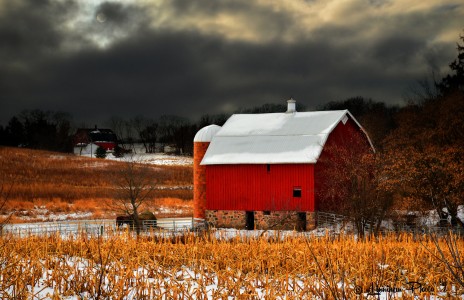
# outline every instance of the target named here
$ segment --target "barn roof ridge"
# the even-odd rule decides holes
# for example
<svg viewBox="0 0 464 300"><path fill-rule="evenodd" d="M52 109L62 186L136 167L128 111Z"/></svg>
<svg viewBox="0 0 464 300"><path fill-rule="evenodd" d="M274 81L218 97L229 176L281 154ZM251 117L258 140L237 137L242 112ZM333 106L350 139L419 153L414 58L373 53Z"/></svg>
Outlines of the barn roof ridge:
<svg viewBox="0 0 464 300"><path fill-rule="evenodd" d="M316 163L320 155L329 135L340 122L346 123L349 117L364 134L375 151L371 141L365 130L348 110L334 110L332 111L323 111L280 113L248 114L233 114L226 122L214 135L202 161L201 165L228 164L252 164L281 163Z"/></svg>

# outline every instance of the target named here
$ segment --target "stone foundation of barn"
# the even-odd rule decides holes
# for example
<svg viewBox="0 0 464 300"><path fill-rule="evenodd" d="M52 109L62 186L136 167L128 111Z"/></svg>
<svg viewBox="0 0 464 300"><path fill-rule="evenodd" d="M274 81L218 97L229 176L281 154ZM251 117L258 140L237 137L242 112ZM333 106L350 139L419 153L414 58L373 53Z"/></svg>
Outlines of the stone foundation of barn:
<svg viewBox="0 0 464 300"><path fill-rule="evenodd" d="M211 226L218 228L254 229L263 230L297 230L302 231L315 229L316 225L316 212L277 211L256 211L252 212L225 210L207 210L205 215L207 223Z"/></svg>

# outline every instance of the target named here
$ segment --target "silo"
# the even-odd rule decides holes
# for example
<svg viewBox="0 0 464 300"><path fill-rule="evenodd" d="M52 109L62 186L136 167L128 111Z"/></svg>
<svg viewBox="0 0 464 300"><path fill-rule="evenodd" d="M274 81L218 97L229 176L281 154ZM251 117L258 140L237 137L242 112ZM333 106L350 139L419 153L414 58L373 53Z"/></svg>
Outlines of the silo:
<svg viewBox="0 0 464 300"><path fill-rule="evenodd" d="M201 162L206 152L211 141L215 134L219 131L221 127L217 125L210 125L204 127L198 131L194 138L194 157L193 168L194 196L194 218L198 218L205 219L206 199L206 166L202 166Z"/></svg>

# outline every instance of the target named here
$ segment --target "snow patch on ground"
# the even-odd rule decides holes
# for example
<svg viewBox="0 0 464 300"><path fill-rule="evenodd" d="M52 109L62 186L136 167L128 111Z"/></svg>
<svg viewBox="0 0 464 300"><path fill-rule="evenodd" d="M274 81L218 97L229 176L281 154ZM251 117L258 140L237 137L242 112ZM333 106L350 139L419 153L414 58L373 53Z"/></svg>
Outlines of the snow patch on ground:
<svg viewBox="0 0 464 300"><path fill-rule="evenodd" d="M439 223L440 219L440 215L439 217L437 210L430 210L418 218L418 225L423 226L435 226ZM464 221L464 205L459 205L457 211L457 217L463 221ZM451 217L448 217L448 222L451 222ZM447 212L446 208L442 210L446 212Z"/></svg>
<svg viewBox="0 0 464 300"><path fill-rule="evenodd" d="M63 155L55 154L53 154L49 156L50 158L58 160L63 160L68 158L67 156Z"/></svg>
<svg viewBox="0 0 464 300"><path fill-rule="evenodd" d="M80 168L103 168L107 166L108 166L109 163L104 161L91 161L89 162L83 162L80 166Z"/></svg>
<svg viewBox="0 0 464 300"><path fill-rule="evenodd" d="M73 219L81 219L93 217L91 212L74 212L76 213L57 214L51 213L45 216L38 216L38 220L39 219L43 221L63 221Z"/></svg>
<svg viewBox="0 0 464 300"><path fill-rule="evenodd" d="M23 222L27 223L36 222L50 222L59 221L82 220L88 220L94 218L94 212L88 211L72 211L52 212L44 206L35 206L34 208L25 210L16 210L12 212L16 223L17 222ZM183 205L175 205L171 206L161 205L154 208L157 214L173 216L174 215L180 215L184 216L192 213L192 207L188 204ZM170 187L162 186L156 188L162 190L168 189L171 190L192 190L194 186L188 185L186 186L178 186ZM5 214L0 214L0 219L7 219L10 213ZM68 205L69 210L73 210L72 203ZM104 217L112 217L110 213L103 216Z"/></svg>
<svg viewBox="0 0 464 300"><path fill-rule="evenodd" d="M179 166L188 166L193 165L193 158L188 156L184 156L170 155L162 153L147 153L127 154L123 157L119 158L114 156L114 155L110 153L106 156L105 160L124 161L132 161L149 164L158 165L165 165L170 166L168 165ZM86 154L82 157L95 157L95 155Z"/></svg>
<svg viewBox="0 0 464 300"><path fill-rule="evenodd" d="M162 214L174 214L179 215L185 213L185 210L189 208L187 207L184 208L180 207L175 208L169 207L161 206L155 210L158 210L156 211Z"/></svg>
<svg viewBox="0 0 464 300"><path fill-rule="evenodd" d="M60 221L75 220L88 219L93 216L93 212L67 212L57 213L51 212L43 206L39 207L35 207L29 210L16 210L14 213L14 217L24 222L39 221L47 222ZM9 215L0 215L0 217L6 219Z"/></svg>

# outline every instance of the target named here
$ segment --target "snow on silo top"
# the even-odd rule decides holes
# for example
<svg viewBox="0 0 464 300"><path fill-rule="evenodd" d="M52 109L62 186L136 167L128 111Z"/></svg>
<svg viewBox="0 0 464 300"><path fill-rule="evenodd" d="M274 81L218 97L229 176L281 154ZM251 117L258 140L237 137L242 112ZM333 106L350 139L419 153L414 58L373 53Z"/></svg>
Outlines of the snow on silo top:
<svg viewBox="0 0 464 300"><path fill-rule="evenodd" d="M212 124L214 125L209 125L204 127L197 132L194 138L194 142L211 142L212 139L221 128L221 126L216 125Z"/></svg>

